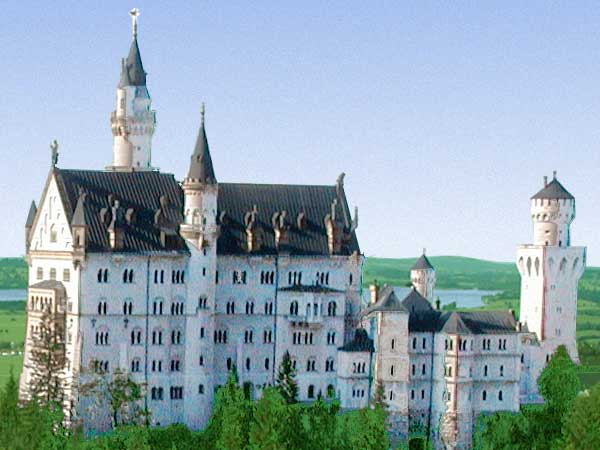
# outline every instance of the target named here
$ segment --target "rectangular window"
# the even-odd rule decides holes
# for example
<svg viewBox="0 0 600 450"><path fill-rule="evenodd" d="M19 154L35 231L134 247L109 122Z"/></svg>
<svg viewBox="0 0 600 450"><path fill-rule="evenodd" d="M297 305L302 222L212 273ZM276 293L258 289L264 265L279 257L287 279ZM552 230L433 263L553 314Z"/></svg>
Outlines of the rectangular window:
<svg viewBox="0 0 600 450"><path fill-rule="evenodd" d="M51 268L50 271L50 280L56 280L56 270L55 268Z"/></svg>
<svg viewBox="0 0 600 450"><path fill-rule="evenodd" d="M43 269L42 267L38 267L37 270L37 280L42 280L43 278Z"/></svg>
<svg viewBox="0 0 600 450"><path fill-rule="evenodd" d="M63 281L65 282L69 282L70 280L70 270L68 269L64 269L63 272Z"/></svg>

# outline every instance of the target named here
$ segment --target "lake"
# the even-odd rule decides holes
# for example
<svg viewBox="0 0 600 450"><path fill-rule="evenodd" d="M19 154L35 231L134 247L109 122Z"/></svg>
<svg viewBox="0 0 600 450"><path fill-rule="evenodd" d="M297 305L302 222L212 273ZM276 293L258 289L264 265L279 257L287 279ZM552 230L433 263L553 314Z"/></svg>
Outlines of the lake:
<svg viewBox="0 0 600 450"><path fill-rule="evenodd" d="M26 300L27 296L27 291L24 289L8 289L6 290L0 290L0 302L9 301L13 301L18 300L22 301Z"/></svg>
<svg viewBox="0 0 600 450"><path fill-rule="evenodd" d="M456 302L458 307L477 307L484 306L483 297L500 293L502 291L488 291L472 289L473 290L446 289L435 289L434 294L435 298L439 298L442 305ZM411 288L404 286L397 286L394 288L397 296L401 300L407 296ZM369 302L370 294L368 288L363 289L363 295L366 301Z"/></svg>

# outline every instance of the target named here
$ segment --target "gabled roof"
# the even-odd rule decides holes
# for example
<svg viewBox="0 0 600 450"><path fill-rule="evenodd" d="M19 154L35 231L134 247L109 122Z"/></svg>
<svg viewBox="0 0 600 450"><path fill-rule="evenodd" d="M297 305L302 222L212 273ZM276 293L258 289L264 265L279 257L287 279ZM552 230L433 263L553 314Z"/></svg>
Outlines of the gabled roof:
<svg viewBox="0 0 600 450"><path fill-rule="evenodd" d="M441 327L440 331L449 334L472 334L472 332L467 326L464 322L462 318L460 313L456 312L449 312L451 313L442 314L440 322Z"/></svg>
<svg viewBox="0 0 600 450"><path fill-rule="evenodd" d="M433 310L433 309L429 301L425 298L413 287L409 293L402 301L402 303L406 309L408 311L412 313L419 312L425 312Z"/></svg>
<svg viewBox="0 0 600 450"><path fill-rule="evenodd" d="M216 184L217 181L215 176L204 124L204 112L203 110L201 125L198 135L193 153L191 157L190 167L186 178L206 184Z"/></svg>
<svg viewBox="0 0 600 450"><path fill-rule="evenodd" d="M130 86L146 86L146 74L144 70L137 40L137 37L134 37L130 47L129 53L122 67L119 87Z"/></svg>
<svg viewBox="0 0 600 450"><path fill-rule="evenodd" d="M32 201L29 210L25 226L26 228L30 228L33 226L37 212L37 207L35 201Z"/></svg>
<svg viewBox="0 0 600 450"><path fill-rule="evenodd" d="M423 253L417 260L411 269L412 270L430 270L428 269L434 270L434 268L427 257Z"/></svg>
<svg viewBox="0 0 600 450"><path fill-rule="evenodd" d="M102 217L102 210L110 212L115 200L119 201L119 207L124 211L130 209L134 212L131 220L123 224L123 247L117 251L125 253L132 252L146 253L161 252L170 252L189 253L185 241L175 232L182 219L183 197L181 188L173 175L150 171L138 172L124 172L56 169L53 171L69 223L84 220L87 227L86 250L90 252L112 252L109 241L108 228L110 224L109 217ZM86 201L82 201L83 215L76 207L83 194ZM162 195L167 200L168 207L162 207L160 199ZM164 246L160 235L165 233L169 235ZM156 216L159 209L162 221L156 221ZM170 224L171 228L165 230L165 223Z"/></svg>
<svg viewBox="0 0 600 450"><path fill-rule="evenodd" d="M378 299L374 304L369 305L366 309L362 311L361 315L365 316L375 312L395 312L408 313L409 311L397 297L392 286L386 284L379 290Z"/></svg>
<svg viewBox="0 0 600 450"><path fill-rule="evenodd" d="M332 211L332 203L336 200L336 216L341 218L343 231L341 251L337 254L348 255L360 251L356 235L350 228L351 220L344 192L336 186L218 183L218 211L221 233L218 239L218 253L229 255L248 255L245 216L256 207L255 225L261 234L262 247L251 254L276 254L283 250L292 255L329 255L327 230L323 219ZM276 245L273 215L285 210L286 244L278 249Z"/></svg>
<svg viewBox="0 0 600 450"><path fill-rule="evenodd" d="M374 352L374 347L372 339L370 339L365 329L359 328L355 330L354 339L343 346L338 348L340 351L351 352Z"/></svg>
<svg viewBox="0 0 600 450"><path fill-rule="evenodd" d="M555 177L551 182L547 184L544 188L530 198L532 199L566 199L573 200L574 198Z"/></svg>

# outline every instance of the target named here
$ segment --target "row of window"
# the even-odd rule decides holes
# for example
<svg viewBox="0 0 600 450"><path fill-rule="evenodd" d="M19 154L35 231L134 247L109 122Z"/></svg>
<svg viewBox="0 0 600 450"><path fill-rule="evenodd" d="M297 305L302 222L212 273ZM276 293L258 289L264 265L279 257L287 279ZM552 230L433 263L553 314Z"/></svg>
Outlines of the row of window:
<svg viewBox="0 0 600 450"><path fill-rule="evenodd" d="M184 315L184 302L172 302L170 310L171 310L171 315ZM152 315L163 315L163 301L154 301L152 307ZM133 315L133 302L129 300L123 301L123 315ZM98 302L97 309L98 315L107 315L108 310L108 306L107 301L102 301ZM204 304L206 306L206 299L203 299Z"/></svg>
<svg viewBox="0 0 600 450"><path fill-rule="evenodd" d="M179 400L183 399L183 386L170 386L170 400ZM151 400L163 400L164 392L162 387L152 387L151 390Z"/></svg>
<svg viewBox="0 0 600 450"><path fill-rule="evenodd" d="M457 343L458 347L458 350L465 351L467 350L467 343L470 342L470 350L473 351L474 341L472 338L471 340L459 338ZM482 340L482 349L488 351L492 349L492 339L487 338ZM445 350L454 350L454 339L445 339ZM498 339L498 350L506 350L507 339ZM413 338L413 344L412 348L415 349L416 347L416 338ZM425 339L423 339L423 348L425 348Z"/></svg>
<svg viewBox="0 0 600 450"><path fill-rule="evenodd" d="M172 270L171 279L172 284L185 284L185 270ZM97 273L97 283L109 283L109 272L107 268L100 268ZM133 269L124 269L122 276L122 282L129 284L134 282L134 273ZM165 270L155 270L153 280L155 284L164 284L165 276ZM69 279L64 279L65 275L70 279L70 275L67 268L63 274L63 281L69 281ZM39 279L43 279L43 270L39 267L37 274ZM54 270L54 277L56 276L56 272L54 268L50 270L52 275L52 270ZM203 275L206 275L204 268L203 270Z"/></svg>
<svg viewBox="0 0 600 450"><path fill-rule="evenodd" d="M70 282L70 269L66 268L68 269L63 269L62 276L62 281L65 282ZM38 281L40 281L44 279L44 271L42 267L38 267L36 273L36 277ZM57 270L54 268L50 268L49 271L49 279L52 280L57 280Z"/></svg>
<svg viewBox="0 0 600 450"><path fill-rule="evenodd" d="M306 305L306 315L307 317L312 315L314 317L319 316L322 312L319 311L319 303L310 304L310 303ZM334 300L327 303L327 316L331 317L335 317L337 314L337 304ZM290 316L297 316L299 313L299 306L298 302L294 300L290 304Z"/></svg>
<svg viewBox="0 0 600 450"><path fill-rule="evenodd" d="M247 284L248 278L248 274L246 270L234 270L232 273L232 284ZM260 271L260 285L273 285L275 282L275 271ZM288 285L302 285L302 271L290 271L288 274ZM330 276L329 272L317 272L314 281L316 285L329 285L330 281ZM352 285L353 279L351 274L348 282ZM217 283L218 281L218 273L217 275Z"/></svg>

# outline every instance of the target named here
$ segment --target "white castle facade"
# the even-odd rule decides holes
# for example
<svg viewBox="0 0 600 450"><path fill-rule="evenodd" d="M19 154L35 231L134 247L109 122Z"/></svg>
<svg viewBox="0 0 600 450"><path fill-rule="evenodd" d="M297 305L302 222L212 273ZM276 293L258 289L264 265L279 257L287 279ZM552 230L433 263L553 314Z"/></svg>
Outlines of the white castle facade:
<svg viewBox="0 0 600 450"><path fill-rule="evenodd" d="M430 435L438 448L470 448L473 423L480 412L517 411L522 403L540 402L535 380L553 351L563 343L577 360L575 333L578 281L585 267L585 247L571 247L569 227L575 215L575 200L555 178L531 199L534 244L519 246L517 264L522 277L520 322L512 312L445 312L434 305L435 271L425 255L420 257L409 275L414 288L405 299L398 299L390 286L371 286L371 302L362 302L362 256L356 236L357 216L352 217L344 193L343 175L331 186L272 185L217 182L205 131L204 114L187 175L180 184L173 175L151 168L151 144L156 122L138 46L136 25L129 56L122 63L116 110L110 115L114 140L113 163L104 170L68 170L57 167L55 157L38 206L32 204L26 227L27 258L29 265L28 321L25 359L27 363L43 309L50 309L61 323L67 362L65 369L65 410L89 430L107 430L111 421L88 414L89 401L77 390L88 369L106 374L120 368L146 387L144 402L155 425L182 423L201 430L210 420L215 389L224 383L234 365L251 395L259 398L264 387L273 385L284 353L289 352L296 366L300 401L338 397L343 408L366 407L380 385L388 403L392 433L402 437L417 429ZM26 363L21 379L21 396L27 397L30 370Z"/></svg>

